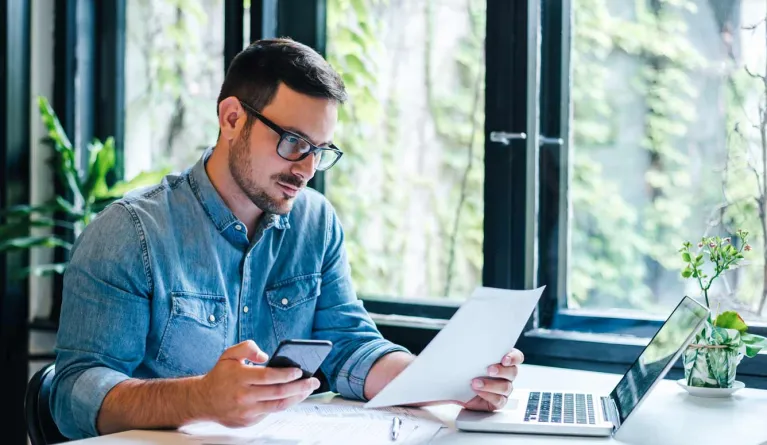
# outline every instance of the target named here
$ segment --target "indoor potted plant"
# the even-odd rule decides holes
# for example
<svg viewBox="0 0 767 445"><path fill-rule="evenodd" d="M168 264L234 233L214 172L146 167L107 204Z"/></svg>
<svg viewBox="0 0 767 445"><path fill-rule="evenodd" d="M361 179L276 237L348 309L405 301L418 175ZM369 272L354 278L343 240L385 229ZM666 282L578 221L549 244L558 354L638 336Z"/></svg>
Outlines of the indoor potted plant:
<svg viewBox="0 0 767 445"><path fill-rule="evenodd" d="M726 271L737 267L751 248L748 242L748 232L738 229L736 241L739 247L734 246L730 237L703 237L695 250L691 242L685 242L680 250L682 258L686 265L682 272L683 278L696 280L706 305L712 312L702 329L683 353L683 359L686 385L692 387L719 388L732 388L735 378L737 366L744 356L751 358L767 345L767 338L747 332L748 326L736 311L713 312L708 293L712 283ZM711 265L705 268L710 269L711 277L703 270L707 261Z"/></svg>
<svg viewBox="0 0 767 445"><path fill-rule="evenodd" d="M171 172L166 168L141 173L129 181L110 182L109 177L116 165L115 141L111 136L103 142L95 139L85 147L79 148L88 154L88 168L84 172L77 168L75 149L48 100L41 95L37 99L41 119L47 131L47 140L53 147L52 171L59 183L60 193L48 202L37 206L19 205L0 210L0 252L39 248L62 248L70 251L74 240L94 217L108 205L129 191L138 188L159 183L164 176ZM67 265L67 260L62 262L30 266L14 272L13 278L20 279L28 275L37 276L52 274L63 274ZM50 317L53 324L57 323L62 295L55 295ZM38 227L60 229L44 234L32 234L32 229Z"/></svg>

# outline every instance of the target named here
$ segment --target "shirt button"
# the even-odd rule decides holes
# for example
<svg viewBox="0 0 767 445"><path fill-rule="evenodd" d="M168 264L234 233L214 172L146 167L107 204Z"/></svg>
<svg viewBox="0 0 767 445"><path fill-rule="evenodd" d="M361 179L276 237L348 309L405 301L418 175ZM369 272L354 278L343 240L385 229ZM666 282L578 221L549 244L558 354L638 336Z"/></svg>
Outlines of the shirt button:
<svg viewBox="0 0 767 445"><path fill-rule="evenodd" d="M235 229L238 231L241 231L242 230L242 226L240 224L236 224L238 225L235 225Z"/></svg>
<svg viewBox="0 0 767 445"><path fill-rule="evenodd" d="M282 305L287 305L289 301L288 300L287 298L283 298L281 301Z"/></svg>
<svg viewBox="0 0 767 445"><path fill-rule="evenodd" d="M244 313L248 313L249 309L247 306L244 306L243 311Z"/></svg>
<svg viewBox="0 0 767 445"><path fill-rule="evenodd" d="M209 317L209 321L211 322L215 322L216 318L212 313Z"/></svg>

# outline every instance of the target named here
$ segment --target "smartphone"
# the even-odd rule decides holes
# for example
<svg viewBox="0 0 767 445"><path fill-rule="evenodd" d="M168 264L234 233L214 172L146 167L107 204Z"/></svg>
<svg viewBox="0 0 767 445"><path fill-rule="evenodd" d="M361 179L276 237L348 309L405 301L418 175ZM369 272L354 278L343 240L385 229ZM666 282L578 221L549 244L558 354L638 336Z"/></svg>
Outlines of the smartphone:
<svg viewBox="0 0 767 445"><path fill-rule="evenodd" d="M321 340L282 340L276 350L267 363L267 367L283 368L292 367L300 368L303 373L302 378L309 378L313 376L332 349L332 342Z"/></svg>

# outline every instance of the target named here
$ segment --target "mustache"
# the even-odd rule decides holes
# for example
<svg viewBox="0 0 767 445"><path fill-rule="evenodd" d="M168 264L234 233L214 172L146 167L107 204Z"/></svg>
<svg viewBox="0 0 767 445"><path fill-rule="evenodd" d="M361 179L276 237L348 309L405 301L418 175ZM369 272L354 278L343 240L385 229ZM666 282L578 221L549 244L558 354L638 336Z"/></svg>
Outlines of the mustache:
<svg viewBox="0 0 767 445"><path fill-rule="evenodd" d="M273 176L274 179L285 184L293 186L300 189L306 186L306 183L299 178L294 175L283 173Z"/></svg>

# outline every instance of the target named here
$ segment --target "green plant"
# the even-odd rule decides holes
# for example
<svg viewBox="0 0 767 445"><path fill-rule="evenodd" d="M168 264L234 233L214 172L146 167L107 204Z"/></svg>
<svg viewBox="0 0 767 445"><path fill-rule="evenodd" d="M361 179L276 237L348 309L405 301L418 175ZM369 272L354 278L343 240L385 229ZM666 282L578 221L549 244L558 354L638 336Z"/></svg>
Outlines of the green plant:
<svg viewBox="0 0 767 445"><path fill-rule="evenodd" d="M568 307L600 307L656 310L662 305L660 288L667 270L674 270L672 247L680 241L678 235L701 204L688 197L696 185L691 182L689 160L684 156L679 141L686 138L695 117L695 99L698 93L693 78L704 62L687 33L687 15L693 13L694 3L686 0L670 0L622 2L617 8L608 0L580 0L573 3L572 85L574 154L572 158L572 242ZM648 162L642 172L645 192L641 198L626 192L625 185L640 167L633 165L620 177L610 173L610 151L619 151L625 156L641 155ZM632 141L619 135L637 132L638 138ZM640 98L642 109L626 105ZM624 88L615 88L615 79L626 84ZM624 118L631 113L631 124Z"/></svg>
<svg viewBox="0 0 767 445"><path fill-rule="evenodd" d="M711 316L701 332L697 334L695 343L685 351L684 360L688 385L699 386L730 387L734 379L735 369L743 355L751 358L767 345L767 338L747 332L748 326L740 315L734 310L718 313L712 320ZM696 279L707 306L711 310L709 294L713 282L725 272L739 266L746 253L752 250L748 242L748 232L738 229L737 234L737 243L739 247L735 246L730 237L703 237L695 250L690 242L685 242L679 251L683 260L686 265L681 273L684 279ZM708 259L711 276L704 271Z"/></svg>
<svg viewBox="0 0 767 445"><path fill-rule="evenodd" d="M682 271L682 277L696 279L706 302L707 307L711 308L708 293L714 280L727 270L737 267L740 260L744 258L744 252L751 251L751 246L747 243L748 232L739 229L737 233L739 240L740 247L736 248L732 243L730 237L722 238L717 236L713 237L703 237L697 246L698 252L691 251L693 245L689 242L685 242L679 251L686 266ZM703 270L706 255L713 267L713 277L709 277Z"/></svg>
<svg viewBox="0 0 767 445"><path fill-rule="evenodd" d="M128 181L120 181L109 187L108 176L114 169L116 160L114 139L110 137L103 142L95 140L86 147L89 159L87 172L80 172L77 167L75 150L46 97L38 96L38 104L41 118L47 130L47 135L55 150L53 165L56 177L63 191L50 201L39 206L23 205L10 207L0 212L5 221L0 227L0 252L37 248L51 248L60 247L68 250L72 248L71 235L77 236L94 217L109 204L134 188L158 183L168 170L145 172ZM31 274L37 276L54 273L64 273L66 262L28 267L18 272L19 278ZM56 233L37 235L30 234L32 228L58 228L64 229L62 234Z"/></svg>

